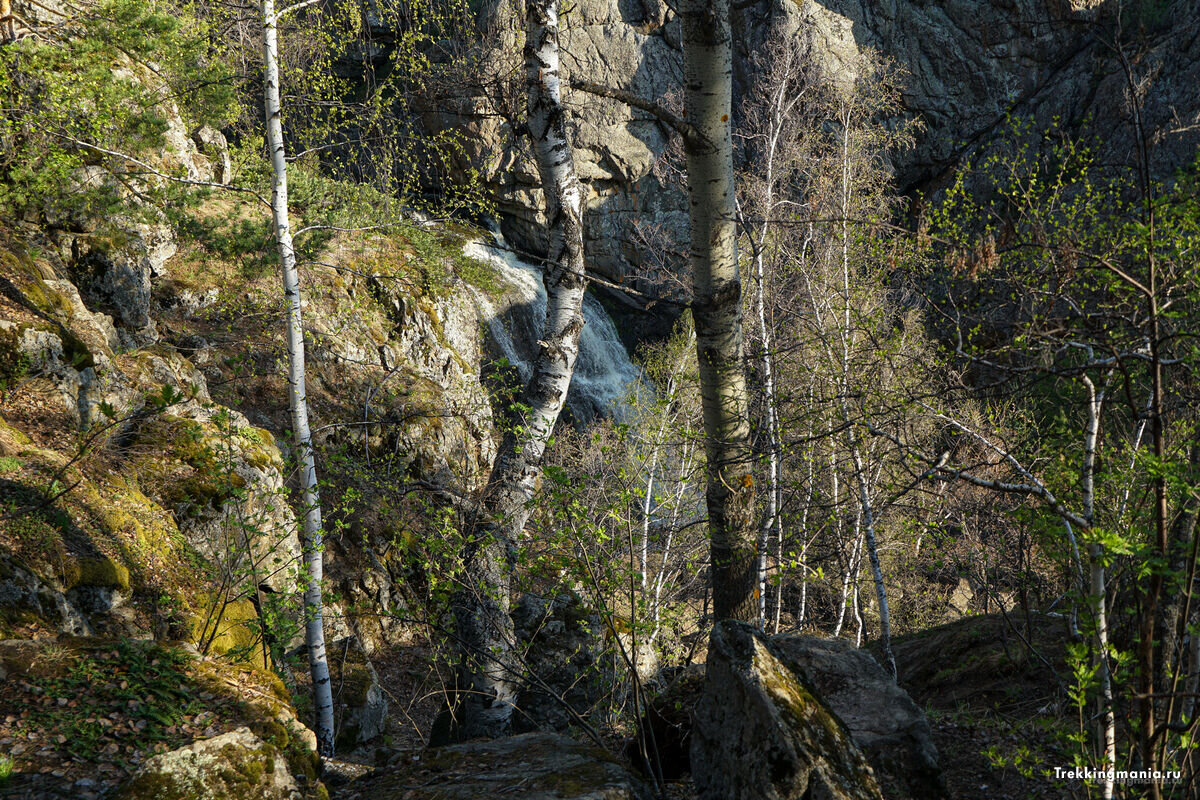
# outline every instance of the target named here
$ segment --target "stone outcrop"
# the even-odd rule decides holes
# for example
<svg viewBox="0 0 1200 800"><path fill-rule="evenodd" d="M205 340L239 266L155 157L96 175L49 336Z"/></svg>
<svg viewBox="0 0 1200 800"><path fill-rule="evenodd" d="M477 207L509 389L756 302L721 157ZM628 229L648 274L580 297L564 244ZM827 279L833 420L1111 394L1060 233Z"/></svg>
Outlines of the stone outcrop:
<svg viewBox="0 0 1200 800"><path fill-rule="evenodd" d="M406 752L398 754L392 764L351 783L339 793L341 800L474 800L497 797L518 797L524 800L651 800L652 795L647 788L602 750L555 734L530 733L517 736L431 749L415 754Z"/></svg>
<svg viewBox="0 0 1200 800"><path fill-rule="evenodd" d="M147 761L131 780L117 791L114 800L299 800L302 796L299 784L289 770L286 760L272 744L266 743L245 727L156 756Z"/></svg>
<svg viewBox="0 0 1200 800"><path fill-rule="evenodd" d="M783 654L789 667L802 673L821 698L848 728L855 742L871 763L888 800L934 800L947 797L930 728L921 710L905 691L896 685L870 654L845 639L794 635L784 635L771 638L771 644Z"/></svg>
<svg viewBox="0 0 1200 800"><path fill-rule="evenodd" d="M899 688L866 650L858 649L846 640L811 636L777 635L768 640L770 652L816 694L849 732L854 742L869 761L887 798L922 800L947 796L931 731L922 711L903 689ZM641 754L638 742L631 742L626 753L646 774L657 768L665 779L673 779L689 771L688 753L693 737L693 714L705 690L704 667L697 666L679 670L662 678L666 688L653 697L639 727L658 755L658 763L653 768Z"/></svg>
<svg viewBox="0 0 1200 800"><path fill-rule="evenodd" d="M348 637L328 644L331 678L331 688L338 705L335 722L336 730L336 743L338 751L346 751L376 739L384 733L387 721L388 703L377 672L356 638Z"/></svg>
<svg viewBox="0 0 1200 800"><path fill-rule="evenodd" d="M608 686L605 672L608 662L604 657L603 625L599 616L585 607L578 596L569 594L548 598L526 593L515 605L512 611L515 631L521 644L520 655L529 672L538 677L538 682L527 685L518 696L514 727L519 731L551 730L566 731L575 720L567 709L567 705L581 716L587 719Z"/></svg>
<svg viewBox="0 0 1200 800"><path fill-rule="evenodd" d="M1127 100L1129 86L1116 55L1102 42L1114 40L1116 0L996 0L926 3L867 0L760 0L735 10L735 106L745 97L763 65L757 60L769 31L778 31L806 50L820 79L837 84L855 75L855 63L868 48L879 52L902 72L902 116L919 122L914 148L889 155L902 191L935 189L961 160L1005 136L1008 114L1033 118L1041 128L1057 120L1069 131L1087 131L1100 143L1100 162L1127 163L1136 143ZM647 113L576 90L568 93L574 149L581 179L588 190L585 241L590 266L608 278L636 284L633 275L655 272L667 252L686 244L687 224L678 153L672 154L671 134ZM563 20L564 83L577 78L625 90L670 107L677 107L682 60L677 20L661 0L581 0ZM1200 139L1200 105L1193 89L1200 81L1200 15L1193 0L1171 0L1125 8L1125 47L1133 54L1155 172L1163 178L1193 161ZM452 115L427 114L430 127L468 125L467 151L495 196L505 235L520 249L541 253L541 197L534 163L506 120L517 118L524 94L515 90L478 97ZM500 12L485 74L504 74L505 60L519 57L522 21Z"/></svg>
<svg viewBox="0 0 1200 800"><path fill-rule="evenodd" d="M703 690L694 712L691 758L692 776L701 800L783 800L805 796L844 800L883 800L870 766L848 730L798 671L789 666L786 654L749 624L733 621L718 622L710 639Z"/></svg>

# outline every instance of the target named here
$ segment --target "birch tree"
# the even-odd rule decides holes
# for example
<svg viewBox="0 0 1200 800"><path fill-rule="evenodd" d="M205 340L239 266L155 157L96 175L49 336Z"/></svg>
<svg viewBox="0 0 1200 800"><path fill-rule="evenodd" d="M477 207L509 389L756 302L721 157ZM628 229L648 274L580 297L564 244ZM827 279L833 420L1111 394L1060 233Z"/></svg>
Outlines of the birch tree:
<svg viewBox="0 0 1200 800"><path fill-rule="evenodd" d="M713 606L716 619L756 620L757 537L754 524L754 487L744 353L731 131L732 65L729 0L687 0L680 5L683 44L686 118L694 130L685 138L690 218L690 256L694 295L693 305L707 460L706 493L711 543Z"/></svg>
<svg viewBox="0 0 1200 800"><path fill-rule="evenodd" d="M301 294L289 218L287 172L287 162L281 121L280 79L278 59L278 20L297 6L276 12L274 0L263 0L261 9L263 22L264 98L266 137L273 175L271 200L274 233L279 255L284 296L288 358L289 401L296 452L300 466L300 478L304 516L302 535L302 545L307 572L307 584L304 596L306 643L312 683L315 726L320 756L331 757L334 749L333 701L324 638L322 607L323 547L322 521L316 467L308 416Z"/></svg>
<svg viewBox="0 0 1200 800"><path fill-rule="evenodd" d="M559 69L557 1L527 0L525 60L527 91L528 126L545 196L548 242L543 278L547 294L546 316L531 377L512 425L506 432L483 494L480 518L470 536L465 551L466 580L456 602L457 633L462 653L452 738L495 737L509 732L519 679L509 658L514 639L509 611L511 579L516 566L516 546L528 519L545 449L563 407L575 364L583 325L582 304L586 287L582 237L582 188L577 177L563 109Z"/></svg>

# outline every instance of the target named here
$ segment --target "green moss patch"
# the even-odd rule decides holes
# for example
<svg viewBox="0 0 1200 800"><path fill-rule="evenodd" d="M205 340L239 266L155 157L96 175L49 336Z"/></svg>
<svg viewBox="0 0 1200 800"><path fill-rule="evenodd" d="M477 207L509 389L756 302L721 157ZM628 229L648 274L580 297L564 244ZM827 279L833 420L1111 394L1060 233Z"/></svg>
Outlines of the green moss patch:
<svg viewBox="0 0 1200 800"><path fill-rule="evenodd" d="M50 768L64 772L69 782L86 776L106 786L123 781L151 756L245 726L285 758L298 779L307 776L306 797L318 796L314 757L287 718L291 717L286 691L277 676L260 669L213 659L199 660L181 648L131 640L69 639L0 642L0 662L8 676L0 685L0 738L21 743L20 752L13 752L17 773L28 773ZM243 778L257 771L251 765Z"/></svg>

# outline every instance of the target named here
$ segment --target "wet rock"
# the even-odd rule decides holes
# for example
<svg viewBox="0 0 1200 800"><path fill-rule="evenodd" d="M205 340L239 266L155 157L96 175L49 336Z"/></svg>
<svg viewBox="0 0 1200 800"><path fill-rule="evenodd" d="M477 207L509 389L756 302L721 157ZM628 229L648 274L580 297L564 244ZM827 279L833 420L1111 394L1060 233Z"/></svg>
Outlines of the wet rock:
<svg viewBox="0 0 1200 800"><path fill-rule="evenodd" d="M693 778L701 800L782 800L805 796L844 800L881 800L882 796L870 765L846 728L799 673L788 665L788 655L748 624L726 620L715 627L710 640L703 691L695 709L691 756Z"/></svg>

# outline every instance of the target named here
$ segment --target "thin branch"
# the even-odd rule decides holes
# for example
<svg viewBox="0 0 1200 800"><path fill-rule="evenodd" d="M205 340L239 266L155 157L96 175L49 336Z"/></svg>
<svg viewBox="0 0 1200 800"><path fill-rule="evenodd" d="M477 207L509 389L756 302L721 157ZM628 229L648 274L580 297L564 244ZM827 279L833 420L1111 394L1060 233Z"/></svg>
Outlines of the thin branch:
<svg viewBox="0 0 1200 800"><path fill-rule="evenodd" d="M690 142L702 141L703 138L697 129L688 121L668 111L659 105L628 91L605 86L591 82L574 79L569 83L572 89L618 101L651 114L659 120L674 130Z"/></svg>
<svg viewBox="0 0 1200 800"><path fill-rule="evenodd" d="M124 153L107 149L63 134L47 131L53 136L94 151L127 161L140 167L159 177L174 182L186 185L213 188L252 195L265 205L271 208L271 203L256 191L249 188L206 181L199 181L172 176L162 172L145 162Z"/></svg>
<svg viewBox="0 0 1200 800"><path fill-rule="evenodd" d="M279 11L275 14L273 19L277 22L285 16L321 2L321 0L305 0L287 7Z"/></svg>

